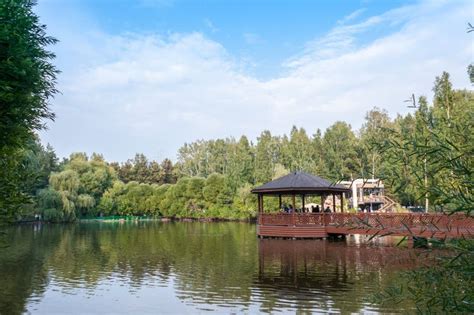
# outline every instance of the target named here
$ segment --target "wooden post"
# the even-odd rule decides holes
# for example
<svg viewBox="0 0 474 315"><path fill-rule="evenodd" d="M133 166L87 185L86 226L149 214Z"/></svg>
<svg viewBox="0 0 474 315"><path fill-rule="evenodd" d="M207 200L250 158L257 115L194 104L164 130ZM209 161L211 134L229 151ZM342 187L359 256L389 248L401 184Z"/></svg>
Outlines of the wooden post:
<svg viewBox="0 0 474 315"><path fill-rule="evenodd" d="M258 210L257 212L259 215L261 211L260 208L261 210L260 203L260 194L258 194L257 197Z"/></svg>
<svg viewBox="0 0 474 315"><path fill-rule="evenodd" d="M344 193L341 193L340 197L341 199L340 198L341 205L340 203L341 207L341 213L345 212L344 211Z"/></svg>
<svg viewBox="0 0 474 315"><path fill-rule="evenodd" d="M333 202L333 211L335 214L336 210L336 206L335 195L333 192L332 196Z"/></svg>
<svg viewBox="0 0 474 315"><path fill-rule="evenodd" d="M305 196L306 195L302 194L302 211L304 214L305 210Z"/></svg>
<svg viewBox="0 0 474 315"><path fill-rule="evenodd" d="M258 197L258 211L259 213L263 213L264 211L263 199L263 195L261 194L259 194Z"/></svg>
<svg viewBox="0 0 474 315"><path fill-rule="evenodd" d="M283 209L282 208L282 197L280 193L279 195L279 210Z"/></svg>
<svg viewBox="0 0 474 315"><path fill-rule="evenodd" d="M261 207L260 198L260 194L258 194L257 197L258 210L257 213L260 214L261 212Z"/></svg>
<svg viewBox="0 0 474 315"><path fill-rule="evenodd" d="M295 195L293 192L292 199L292 205L293 209L292 214L292 222L294 226L296 221L295 216L296 209L295 204Z"/></svg>
<svg viewBox="0 0 474 315"><path fill-rule="evenodd" d="M263 215L264 212L264 197L262 193L261 198L261 211Z"/></svg>
<svg viewBox="0 0 474 315"><path fill-rule="evenodd" d="M324 207L324 202L325 198L324 194L321 194L321 207L320 212L322 216L323 221L322 221L324 226L328 225L327 224L326 214L324 210L325 210Z"/></svg>
<svg viewBox="0 0 474 315"><path fill-rule="evenodd" d="M257 195L258 207L257 216L258 216L257 220L258 224L261 224L262 223L261 219L262 221L261 212L262 214L261 207L261 194L259 194Z"/></svg>

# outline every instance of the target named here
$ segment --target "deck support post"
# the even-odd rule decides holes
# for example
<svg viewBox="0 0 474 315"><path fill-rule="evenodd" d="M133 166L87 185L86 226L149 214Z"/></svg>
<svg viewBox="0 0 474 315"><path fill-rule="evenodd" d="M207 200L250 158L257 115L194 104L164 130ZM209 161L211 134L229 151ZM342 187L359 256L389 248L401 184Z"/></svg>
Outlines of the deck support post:
<svg viewBox="0 0 474 315"><path fill-rule="evenodd" d="M321 213L323 213L325 209L324 208L324 201L325 197L324 194L321 194L321 210L320 208Z"/></svg>
<svg viewBox="0 0 474 315"><path fill-rule="evenodd" d="M258 212L260 215L261 211L261 196L262 195L258 194Z"/></svg>
<svg viewBox="0 0 474 315"><path fill-rule="evenodd" d="M263 199L263 195L261 194L259 194L258 197L258 211L259 213L263 213L264 211Z"/></svg>
<svg viewBox="0 0 474 315"><path fill-rule="evenodd" d="M293 226L297 225L294 223L296 223L295 216L296 209L295 204L295 195L293 192L292 199L292 205L293 209L292 214L292 220Z"/></svg>
<svg viewBox="0 0 474 315"><path fill-rule="evenodd" d="M282 196L283 195L279 194L279 210L283 209L282 208Z"/></svg>
<svg viewBox="0 0 474 315"><path fill-rule="evenodd" d="M306 195L302 194L302 211L304 214L305 210L305 196Z"/></svg>
<svg viewBox="0 0 474 315"><path fill-rule="evenodd" d="M258 224L261 224L262 220L262 215L261 217L262 211L262 196L263 195L259 194L257 196L258 205L257 216L257 220Z"/></svg>
<svg viewBox="0 0 474 315"><path fill-rule="evenodd" d="M344 211L344 193L341 193L340 196L341 200L340 198L341 213L345 212Z"/></svg>
<svg viewBox="0 0 474 315"><path fill-rule="evenodd" d="M333 211L335 214L336 210L336 206L335 195L333 192L332 197L333 201L332 199L333 202Z"/></svg>

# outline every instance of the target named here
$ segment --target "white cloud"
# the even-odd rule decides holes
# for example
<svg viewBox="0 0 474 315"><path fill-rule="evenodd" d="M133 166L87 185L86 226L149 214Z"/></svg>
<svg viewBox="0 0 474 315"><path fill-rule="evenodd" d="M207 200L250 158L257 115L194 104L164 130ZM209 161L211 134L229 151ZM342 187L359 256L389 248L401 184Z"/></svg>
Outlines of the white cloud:
<svg viewBox="0 0 474 315"><path fill-rule="evenodd" d="M374 106L386 108L393 115L407 110L404 101L412 93L430 95L434 77L444 70L451 72L455 87L469 87L465 66L472 61L472 35L465 33L466 24L471 17L469 12L470 3L455 4L430 3L405 7L352 24L338 25L325 36L308 43L304 52L283 64L284 75L268 80L259 80L241 68L241 61L230 55L223 46L200 33L174 34L167 36L129 34L117 36L94 32L66 37L58 48L58 54L67 50L69 61L61 59L65 66L59 87L62 93L53 103L58 118L43 135L43 140L52 143L60 155L66 155L73 151L102 152L109 159L124 160L142 151L152 158L174 157L178 147L184 143L198 139L246 135L256 137L264 128L278 134L289 131L293 124L305 127L310 134L318 128L325 128L337 120L346 120L358 129L366 112ZM361 46L357 37L379 25L398 26L384 35Z"/></svg>
<svg viewBox="0 0 474 315"><path fill-rule="evenodd" d="M361 8L354 11L348 15L347 15L340 20L337 21L337 24L345 24L361 16L366 10L365 8Z"/></svg>

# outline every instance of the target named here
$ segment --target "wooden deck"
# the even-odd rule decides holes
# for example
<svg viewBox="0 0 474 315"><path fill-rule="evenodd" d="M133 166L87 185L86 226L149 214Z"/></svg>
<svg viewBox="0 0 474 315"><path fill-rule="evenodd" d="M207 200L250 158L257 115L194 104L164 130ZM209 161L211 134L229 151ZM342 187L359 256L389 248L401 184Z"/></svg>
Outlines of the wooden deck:
<svg viewBox="0 0 474 315"><path fill-rule="evenodd" d="M354 234L377 235L413 236L431 238L474 238L474 217L461 214L448 215L444 214L433 214L365 213L354 214L350 213L299 213L293 214L275 213L273 214L260 214L258 219L257 234L262 237L305 238L323 238L333 234Z"/></svg>

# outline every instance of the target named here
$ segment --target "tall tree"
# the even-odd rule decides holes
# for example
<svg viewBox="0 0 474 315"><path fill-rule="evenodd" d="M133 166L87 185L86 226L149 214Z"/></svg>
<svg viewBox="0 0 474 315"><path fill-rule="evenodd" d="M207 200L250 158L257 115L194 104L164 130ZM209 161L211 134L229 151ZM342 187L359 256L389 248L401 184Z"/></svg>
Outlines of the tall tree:
<svg viewBox="0 0 474 315"><path fill-rule="evenodd" d="M131 180L136 181L142 183L148 183L150 174L149 167L149 162L145 155L141 153L137 153L134 158L134 159L130 161L133 166L132 170L131 171Z"/></svg>
<svg viewBox="0 0 474 315"><path fill-rule="evenodd" d="M357 168L355 162L354 164L356 151L354 150L357 145L357 140L349 124L340 121L335 123L326 130L323 139L323 147L326 167L328 172L326 176L333 180L348 179L357 174Z"/></svg>
<svg viewBox="0 0 474 315"><path fill-rule="evenodd" d="M117 179L115 171L110 165L106 163L101 155L97 154L93 154L90 159L85 153L75 153L70 156L68 162L64 166L64 171L52 173L49 179L49 187L42 190L39 194L39 202L40 210L43 214L45 219L53 221L74 221L78 216L89 215L95 215L95 205L98 204L106 191L113 186Z"/></svg>
<svg viewBox="0 0 474 315"><path fill-rule="evenodd" d="M285 168L291 171L310 171L314 163L313 158L313 152L314 147L312 146L311 141L303 128L298 129L295 125L291 130L289 139L285 134L281 139L281 153L279 161Z"/></svg>
<svg viewBox="0 0 474 315"><path fill-rule="evenodd" d="M172 161L168 159L164 159L161 164L161 168L160 183L165 184L172 184L176 183L177 179L175 173L174 167Z"/></svg>
<svg viewBox="0 0 474 315"><path fill-rule="evenodd" d="M22 180L25 175L25 168L21 161L23 152L21 150L33 136L34 131L44 128L44 119L53 119L54 115L49 108L49 101L57 92L55 87L58 71L51 62L55 55L45 48L50 45L54 44L58 41L46 34L46 26L40 23L38 16L32 11L36 1L26 0L6 0L0 2L0 148L0 220L13 220L16 212L28 199L28 194L20 189Z"/></svg>
<svg viewBox="0 0 474 315"><path fill-rule="evenodd" d="M324 159L324 153L322 137L321 130L317 129L315 135L314 133L311 140L312 150L311 149L312 157L312 164L311 171L315 174L322 175L327 173L326 167Z"/></svg>
<svg viewBox="0 0 474 315"><path fill-rule="evenodd" d="M228 158L226 174L229 180L231 186L234 191L239 187L246 183L252 183L254 179L253 178L253 165L254 153L246 136L242 136L237 143L233 142L228 145Z"/></svg>
<svg viewBox="0 0 474 315"><path fill-rule="evenodd" d="M383 163L381 153L373 147L376 144L383 142L387 137L389 133L387 130L393 126L387 111L375 107L366 114L365 121L360 130L360 152L357 157L360 161L359 170L360 175L365 178L370 176L379 178L383 172Z"/></svg>
<svg viewBox="0 0 474 315"><path fill-rule="evenodd" d="M425 98L421 97L414 115L406 115L412 119L411 125L407 129L393 128L394 140L386 141L384 154L388 152L388 157L402 157L393 160L394 164L410 170L409 174L415 174L415 179L409 183L416 197L420 200L427 198L430 202L430 209L434 207L449 213L460 212L473 216L474 194L474 93L470 91L452 91L448 73L444 73L435 81L433 106L428 106ZM414 302L418 311L424 313L472 313L474 309L472 289L474 263L474 242L470 239L440 241L428 238L428 243L438 248L449 249L452 254L438 259L434 266L421 267L402 275L402 284L391 288L381 295L385 298L399 300L406 299ZM401 128L407 124L399 124ZM408 155L409 159L404 158Z"/></svg>
<svg viewBox="0 0 474 315"><path fill-rule="evenodd" d="M278 161L279 153L278 140L271 135L270 131L266 130L261 133L256 146L255 165L255 181L258 183L266 182L272 179L274 172L275 165Z"/></svg>

